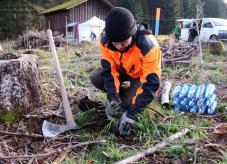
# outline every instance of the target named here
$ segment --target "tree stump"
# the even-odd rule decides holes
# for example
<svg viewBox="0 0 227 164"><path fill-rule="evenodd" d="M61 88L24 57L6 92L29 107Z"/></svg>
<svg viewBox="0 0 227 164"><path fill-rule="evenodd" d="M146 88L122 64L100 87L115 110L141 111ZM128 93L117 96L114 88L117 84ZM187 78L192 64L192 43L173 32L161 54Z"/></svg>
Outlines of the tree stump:
<svg viewBox="0 0 227 164"><path fill-rule="evenodd" d="M0 43L0 54L4 53L3 52L3 49Z"/></svg>
<svg viewBox="0 0 227 164"><path fill-rule="evenodd" d="M18 112L23 113L32 108L36 106L40 106L43 101L43 91L40 84L40 78L38 70L38 57L35 55L27 54L17 55L9 53L5 53L7 54L0 55L0 112L10 112L14 111Z"/></svg>
<svg viewBox="0 0 227 164"><path fill-rule="evenodd" d="M224 51L224 46L222 42L218 41L210 41L209 43L208 41L209 52L214 55L221 55Z"/></svg>

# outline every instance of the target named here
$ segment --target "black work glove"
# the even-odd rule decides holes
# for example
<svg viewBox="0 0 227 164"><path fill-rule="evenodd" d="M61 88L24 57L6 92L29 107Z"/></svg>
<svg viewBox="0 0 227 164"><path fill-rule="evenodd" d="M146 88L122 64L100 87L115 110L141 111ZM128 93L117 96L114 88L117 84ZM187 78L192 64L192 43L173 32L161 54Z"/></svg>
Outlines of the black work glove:
<svg viewBox="0 0 227 164"><path fill-rule="evenodd" d="M119 134L123 136L125 135L129 135L131 131L132 127L135 122L134 119L128 117L127 114L128 111L127 111L123 113L119 120L119 126L118 131L121 133Z"/></svg>
<svg viewBox="0 0 227 164"><path fill-rule="evenodd" d="M108 118L110 118L114 116L118 113L119 110L120 112L121 107L121 103L120 99L116 99L108 101L107 107L105 109L106 114Z"/></svg>

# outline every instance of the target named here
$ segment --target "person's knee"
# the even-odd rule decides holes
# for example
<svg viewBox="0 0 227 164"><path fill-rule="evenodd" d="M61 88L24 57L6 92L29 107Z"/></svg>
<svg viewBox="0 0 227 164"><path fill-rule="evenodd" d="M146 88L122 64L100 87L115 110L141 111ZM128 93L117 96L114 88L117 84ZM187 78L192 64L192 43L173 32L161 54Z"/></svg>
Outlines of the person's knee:
<svg viewBox="0 0 227 164"><path fill-rule="evenodd" d="M96 76L95 78L95 71L94 71L90 73L89 78L92 84L94 84Z"/></svg>
<svg viewBox="0 0 227 164"><path fill-rule="evenodd" d="M89 75L89 76L91 83L97 88L105 92L104 85L104 78L103 78L101 69L100 68L95 70Z"/></svg>
<svg viewBox="0 0 227 164"><path fill-rule="evenodd" d="M121 102L121 107L125 110L126 110L131 106L132 102L132 100L133 96L126 94L127 95L123 95L121 98L122 104Z"/></svg>
<svg viewBox="0 0 227 164"><path fill-rule="evenodd" d="M92 83L93 84L94 84L98 81L100 81L100 80L102 77L101 73L102 75L101 68L99 68L95 70L90 73L89 78Z"/></svg>
<svg viewBox="0 0 227 164"><path fill-rule="evenodd" d="M122 109L127 110L128 110L131 104L131 101L129 100L124 99L123 101L122 99L121 107Z"/></svg>

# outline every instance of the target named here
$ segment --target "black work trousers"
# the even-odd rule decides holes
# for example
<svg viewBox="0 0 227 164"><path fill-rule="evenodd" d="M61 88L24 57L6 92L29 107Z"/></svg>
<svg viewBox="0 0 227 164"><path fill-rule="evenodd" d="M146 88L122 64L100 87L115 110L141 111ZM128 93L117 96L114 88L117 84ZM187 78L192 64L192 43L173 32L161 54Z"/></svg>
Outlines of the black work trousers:
<svg viewBox="0 0 227 164"><path fill-rule="evenodd" d="M120 83L121 84L125 81L129 81L130 83L130 87L126 88L120 87L119 95L121 99L122 103L122 109L127 110L130 106L132 102L132 99L136 94L137 89L140 87L141 83L139 78L133 78L125 74L120 73L119 77ZM91 83L97 88L103 91L104 92L106 92L104 86L104 79L101 68L99 68L91 73L90 76Z"/></svg>

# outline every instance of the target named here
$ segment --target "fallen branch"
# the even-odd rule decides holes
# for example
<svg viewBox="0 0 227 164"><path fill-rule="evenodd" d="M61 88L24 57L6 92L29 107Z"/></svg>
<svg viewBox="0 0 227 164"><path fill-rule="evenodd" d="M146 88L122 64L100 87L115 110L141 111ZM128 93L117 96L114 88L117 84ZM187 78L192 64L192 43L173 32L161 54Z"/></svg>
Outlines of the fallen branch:
<svg viewBox="0 0 227 164"><path fill-rule="evenodd" d="M191 64L193 62L189 61L183 61L185 60L181 61L175 61L176 64Z"/></svg>
<svg viewBox="0 0 227 164"><path fill-rule="evenodd" d="M222 150L220 149L221 147L224 151L225 148L226 147L218 144L214 144L207 140L205 140L205 143L208 143L204 145L205 148L209 148L209 147L213 149L215 151L220 151L218 152L222 153Z"/></svg>
<svg viewBox="0 0 227 164"><path fill-rule="evenodd" d="M98 144L105 144L106 142L106 140L97 140L95 141L89 141L85 142L70 146L60 149L50 150L49 152L37 154L25 155L19 155L5 156L0 154L0 159L13 159L20 158L18 159L27 158L31 158L46 157L56 153L60 153L69 151L71 149L78 148L76 147L81 147L89 145Z"/></svg>
<svg viewBox="0 0 227 164"><path fill-rule="evenodd" d="M61 118L65 118L65 117L56 113L52 111L45 111L47 112L43 112L38 115L34 114L28 114L23 116L28 119L34 118L43 119L49 118L54 116L57 117Z"/></svg>
<svg viewBox="0 0 227 164"><path fill-rule="evenodd" d="M23 116L27 119L35 118L40 119L45 119L51 117L50 115L45 116L43 115L34 115L28 114Z"/></svg>
<svg viewBox="0 0 227 164"><path fill-rule="evenodd" d="M51 163L54 164L58 164L62 162L72 150L71 147L70 149L66 149L68 150L62 152L61 155L60 155ZM69 145L69 147L70 147L70 146Z"/></svg>
<svg viewBox="0 0 227 164"><path fill-rule="evenodd" d="M13 136L20 136L32 138L37 138L44 139L45 137L41 135L37 134L31 134L17 133L10 132L4 131L0 131L0 134L3 134Z"/></svg>
<svg viewBox="0 0 227 164"><path fill-rule="evenodd" d="M160 122L163 123L169 120L173 120L177 117L173 116L167 116L160 112L151 107L148 107L148 108L156 113L162 117L163 117L163 120Z"/></svg>
<svg viewBox="0 0 227 164"><path fill-rule="evenodd" d="M187 129L183 129L181 132L177 132L177 133L172 135L163 141L157 144L151 148L145 149L144 151L137 154L129 157L123 160L117 162L114 164L126 164L135 162L139 160L148 155L152 154L158 150L159 150L168 145L173 141L174 141L179 138L183 136L189 132L189 129L185 128Z"/></svg>
<svg viewBox="0 0 227 164"><path fill-rule="evenodd" d="M33 158L29 160L27 164L33 164L33 163L35 159L35 157L33 157Z"/></svg>
<svg viewBox="0 0 227 164"><path fill-rule="evenodd" d="M225 95L220 99L224 100L227 99L227 95Z"/></svg>
<svg viewBox="0 0 227 164"><path fill-rule="evenodd" d="M177 61L191 59L189 58L193 55L191 53L190 55L182 57L174 58L169 59L165 59L164 62L172 62Z"/></svg>
<svg viewBox="0 0 227 164"><path fill-rule="evenodd" d="M165 123L167 121L171 120L175 120L177 118L174 116L167 116L163 118L161 122L161 123Z"/></svg>
<svg viewBox="0 0 227 164"><path fill-rule="evenodd" d="M156 113L161 116L165 118L166 116L160 112L151 107L148 107L148 108Z"/></svg>
<svg viewBox="0 0 227 164"><path fill-rule="evenodd" d="M209 143L211 144L206 144L203 146L207 148L208 147L219 147L224 149L226 147L219 144L215 144Z"/></svg>

